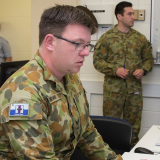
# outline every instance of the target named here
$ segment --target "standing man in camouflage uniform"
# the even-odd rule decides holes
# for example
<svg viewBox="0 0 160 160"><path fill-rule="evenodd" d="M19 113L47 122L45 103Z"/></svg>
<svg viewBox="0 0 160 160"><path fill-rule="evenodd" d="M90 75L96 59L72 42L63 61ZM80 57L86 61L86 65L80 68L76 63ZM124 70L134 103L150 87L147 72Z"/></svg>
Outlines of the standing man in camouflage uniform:
<svg viewBox="0 0 160 160"><path fill-rule="evenodd" d="M103 116L119 117L120 118L123 111L123 118L131 123L133 130L133 136L132 147L136 144L138 140L138 136L140 129L142 110L143 105L142 90L142 85L141 78L151 71L153 64L152 48L150 42L146 38L146 37L137 31L131 28L134 24L134 12L131 3L122 1L118 4L115 9L115 14L118 21L118 25L116 25L110 30L103 34L96 44L93 58L93 62L94 66L97 70L105 75L103 90Z"/></svg>
<svg viewBox="0 0 160 160"><path fill-rule="evenodd" d="M85 56L89 56L89 52L94 46L90 44L91 34L95 33L95 27L93 22L87 14L78 8L71 6L55 5L57 6L45 10L42 15L39 27L39 49L33 60L32 60L20 69L9 78L0 89L0 119L1 123L0 128L0 159L20 159L18 160L39 159L69 160L76 146L90 159L109 160L122 160L121 155L116 155L102 139L102 138L95 128L89 116L88 107L88 103L86 99L85 91L82 86L80 80L76 74L80 69L83 64Z"/></svg>

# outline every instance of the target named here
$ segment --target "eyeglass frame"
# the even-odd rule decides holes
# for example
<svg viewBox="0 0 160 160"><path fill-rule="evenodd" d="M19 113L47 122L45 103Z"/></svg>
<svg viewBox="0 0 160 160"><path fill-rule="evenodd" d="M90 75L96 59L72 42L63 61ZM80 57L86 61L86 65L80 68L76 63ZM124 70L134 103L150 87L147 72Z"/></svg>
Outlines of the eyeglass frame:
<svg viewBox="0 0 160 160"><path fill-rule="evenodd" d="M76 45L75 49L78 51L80 51L84 50L87 45L87 47L90 46L92 48L88 51L91 51L95 45L91 44L86 45L85 43L79 43L72 41L69 40L59 36L53 35L55 37L69 42ZM84 45L82 50L78 50L76 49L79 44L84 44L85 46Z"/></svg>

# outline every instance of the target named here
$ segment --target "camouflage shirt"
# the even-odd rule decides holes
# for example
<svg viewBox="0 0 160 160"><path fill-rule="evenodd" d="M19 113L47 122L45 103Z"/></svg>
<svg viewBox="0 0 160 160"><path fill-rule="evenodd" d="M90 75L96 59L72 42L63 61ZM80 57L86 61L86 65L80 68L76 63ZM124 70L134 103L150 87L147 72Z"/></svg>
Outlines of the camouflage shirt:
<svg viewBox="0 0 160 160"><path fill-rule="evenodd" d="M144 69L148 72L151 71L153 64L152 48L150 43L146 38L146 37L137 31L131 28L128 33L124 33L118 30L116 26L104 34L103 34L96 44L94 52L93 61L94 67L100 72L104 74L105 74L105 83L106 89L115 92L123 93L127 91L129 93L133 93L139 91L142 87L141 80L136 79L133 75L133 72L137 69ZM129 70L129 74L125 80L121 78L116 75L116 70L121 67L124 67Z"/></svg>
<svg viewBox="0 0 160 160"><path fill-rule="evenodd" d="M85 92L79 79L76 74L67 74L64 78L64 87L50 71L37 52L34 59L29 62L10 77L0 89L0 118L1 122L0 129L0 159L18 159L22 160L27 159L41 159L68 160L73 152L76 146L80 148L90 159L113 160L122 160L121 156L114 153L107 144L103 142L102 138L94 127L93 123L89 117L88 106L88 101L87 103Z"/></svg>

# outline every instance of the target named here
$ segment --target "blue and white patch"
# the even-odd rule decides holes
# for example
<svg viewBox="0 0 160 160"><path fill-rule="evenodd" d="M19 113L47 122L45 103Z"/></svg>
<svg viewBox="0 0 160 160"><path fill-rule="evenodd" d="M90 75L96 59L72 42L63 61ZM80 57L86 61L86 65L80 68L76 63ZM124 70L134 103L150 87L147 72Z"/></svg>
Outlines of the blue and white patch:
<svg viewBox="0 0 160 160"><path fill-rule="evenodd" d="M15 104L11 104L10 109L10 115L8 116L28 116L29 112L29 104L25 103L13 103Z"/></svg>

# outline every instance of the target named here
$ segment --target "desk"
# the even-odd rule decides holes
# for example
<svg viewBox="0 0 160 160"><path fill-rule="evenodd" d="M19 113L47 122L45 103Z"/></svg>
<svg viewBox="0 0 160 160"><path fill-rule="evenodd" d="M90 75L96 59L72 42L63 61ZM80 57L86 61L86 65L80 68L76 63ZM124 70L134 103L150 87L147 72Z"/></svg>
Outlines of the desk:
<svg viewBox="0 0 160 160"><path fill-rule="evenodd" d="M160 152L160 146L155 146L155 144L158 140L160 137L160 129L157 127L159 126L153 125L148 131L140 140L133 148L130 152L134 153L134 150L138 147L143 147L148 149L154 152Z"/></svg>

